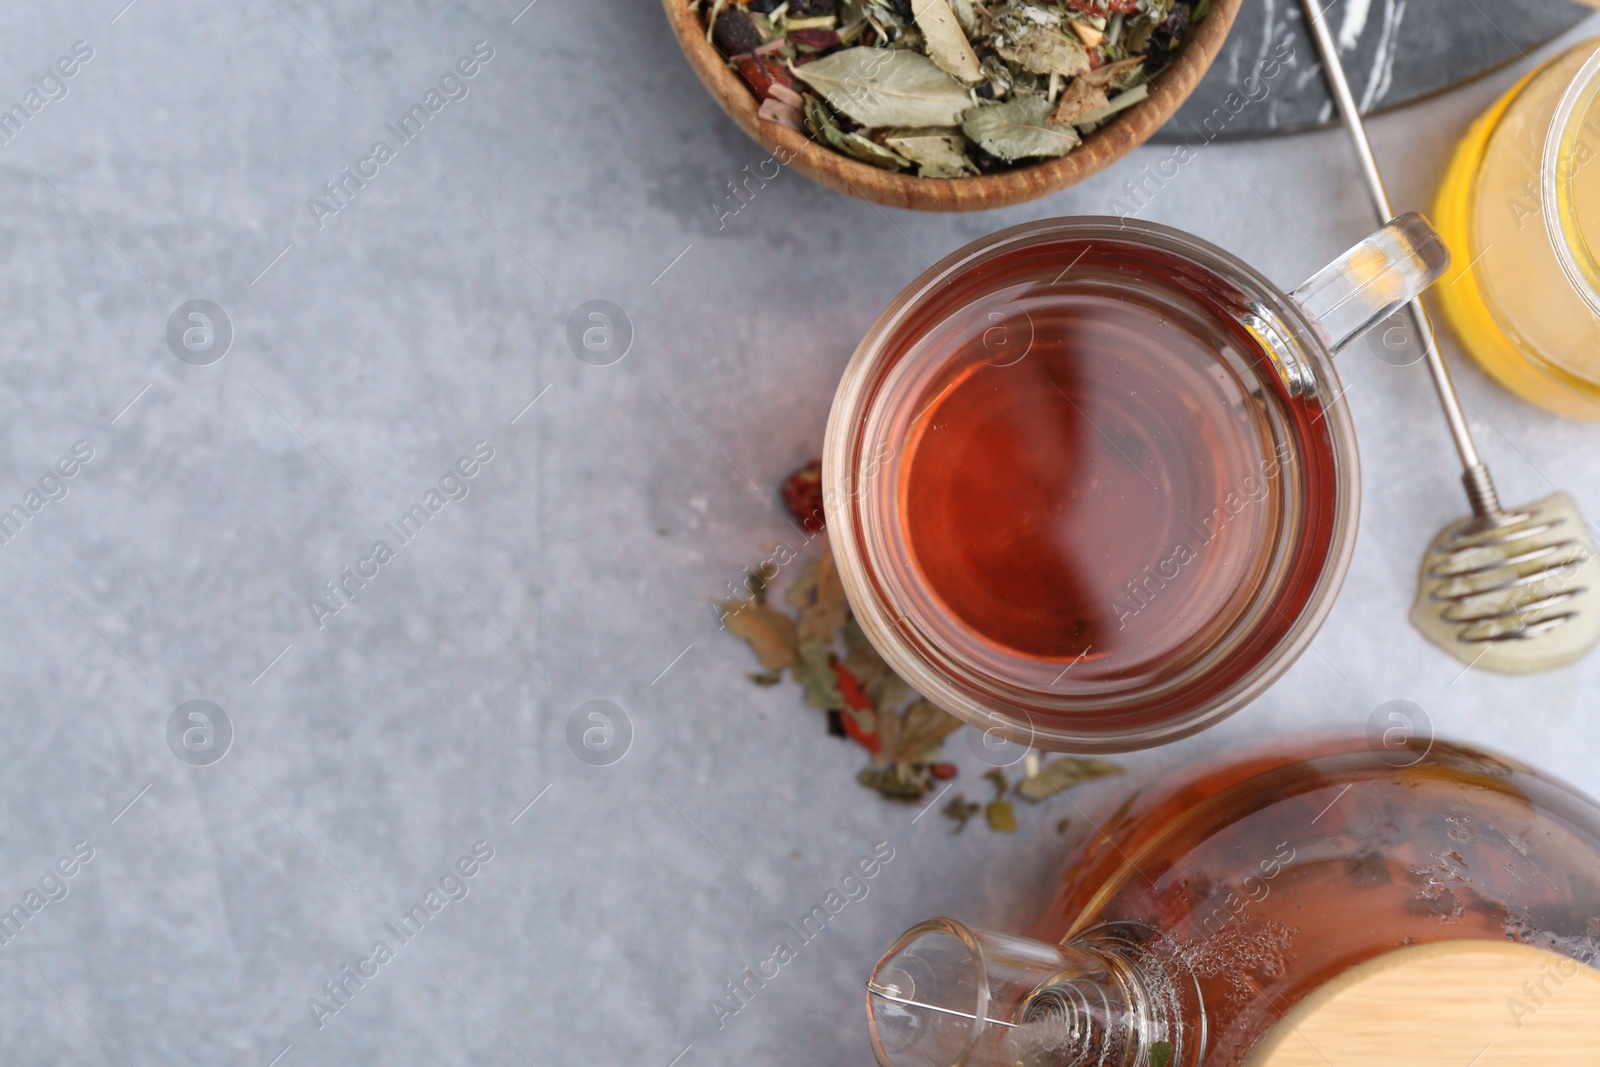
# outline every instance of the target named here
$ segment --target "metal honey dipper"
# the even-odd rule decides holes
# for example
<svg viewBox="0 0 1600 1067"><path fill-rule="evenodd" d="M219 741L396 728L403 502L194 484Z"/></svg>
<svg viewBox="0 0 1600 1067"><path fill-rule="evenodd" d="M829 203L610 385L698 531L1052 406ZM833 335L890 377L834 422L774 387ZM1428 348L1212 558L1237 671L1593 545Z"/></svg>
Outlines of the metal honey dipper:
<svg viewBox="0 0 1600 1067"><path fill-rule="evenodd" d="M1503 673L1523 673L1558 667L1583 657L1600 639L1600 608L1594 601L1600 583L1600 552L1573 499L1564 490L1510 511L1502 507L1489 472L1479 456L1423 303L1417 298L1408 307L1463 468L1462 480L1473 514L1447 526L1437 534L1422 561L1411 622L1426 638L1465 663ZM1363 124L1319 0L1302 0L1328 83L1355 148L1372 201L1385 222L1394 214Z"/></svg>

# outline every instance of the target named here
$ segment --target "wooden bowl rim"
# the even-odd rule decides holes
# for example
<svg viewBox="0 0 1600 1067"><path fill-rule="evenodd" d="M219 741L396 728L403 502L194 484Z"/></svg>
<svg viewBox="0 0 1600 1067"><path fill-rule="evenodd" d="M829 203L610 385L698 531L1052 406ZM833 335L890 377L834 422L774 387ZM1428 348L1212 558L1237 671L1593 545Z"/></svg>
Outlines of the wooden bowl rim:
<svg viewBox="0 0 1600 1067"><path fill-rule="evenodd" d="M692 0L661 0L677 41L699 78L730 117L779 162L841 192L887 206L936 211L978 210L1016 205L1061 190L1098 172L1150 138L1191 94L1220 51L1243 0L1213 0L1204 20L1152 84L1149 98L1118 114L1065 156L986 175L955 179L930 179L877 168L843 155L780 123L759 119L760 103L746 83L709 42Z"/></svg>

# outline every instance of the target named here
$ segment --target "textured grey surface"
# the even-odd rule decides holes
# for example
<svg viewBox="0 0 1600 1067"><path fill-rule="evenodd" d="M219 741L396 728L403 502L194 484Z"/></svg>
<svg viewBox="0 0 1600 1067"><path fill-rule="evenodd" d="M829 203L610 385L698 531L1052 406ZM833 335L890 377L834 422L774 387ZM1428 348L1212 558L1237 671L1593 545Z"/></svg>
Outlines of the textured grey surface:
<svg viewBox="0 0 1600 1067"><path fill-rule="evenodd" d="M930 261L999 226L1050 213L1096 212L1156 148L1042 204L971 218L883 212L783 174L719 229L714 202L760 155L702 94L650 1L499 3L136 0L60 0L0 14L0 99L14 100L79 39L95 56L0 152L1 501L16 502L76 440L91 441L95 458L1 550L4 744L0 775L0 900L16 902L82 840L95 857L0 950L0 1049L7 1064L342 1063L859 1063L868 1060L857 984L889 938L928 913L1015 924L1041 904L1061 850L1053 811L1024 811L1021 833L948 835L942 819L887 805L853 785L858 751L828 738L789 688L752 688L747 650L716 628L706 602L787 528L770 487L817 449L835 378L874 313ZM1127 760L1147 775L1249 739L1314 725L1359 728L1384 699L1416 700L1443 733L1491 744L1600 792L1594 698L1600 659L1534 679L1485 677L1434 651L1405 625L1418 553L1463 504L1426 381L1356 348L1342 358L1366 465L1361 543L1342 599L1315 644L1272 694L1205 737ZM1217 241L1291 285L1371 228L1344 142L1320 134L1204 149L1144 212ZM1475 427L1509 501L1567 487L1600 516L1600 429L1543 415L1460 368ZM706 1004L881 840L897 851L869 889L720 1032ZM1425 200L1454 137L1516 70L1375 124L1400 203ZM461 101L450 103L320 231L305 203L480 40L495 49ZM481 440L494 460L320 630L306 604ZM319 1030L306 1003L481 840L494 859ZM567 747L568 714L590 698L617 702L635 728L631 751L611 767L586 766ZM590 367L567 350L567 316L593 298L626 308L637 336L621 363ZM237 335L220 363L191 367L167 349L167 316L191 298L225 307ZM237 737L220 763L190 767L167 747L168 717L192 698L225 708ZM1078 800L1091 815L1116 805L1117 786L1089 787ZM967 790L982 769L954 739Z"/></svg>

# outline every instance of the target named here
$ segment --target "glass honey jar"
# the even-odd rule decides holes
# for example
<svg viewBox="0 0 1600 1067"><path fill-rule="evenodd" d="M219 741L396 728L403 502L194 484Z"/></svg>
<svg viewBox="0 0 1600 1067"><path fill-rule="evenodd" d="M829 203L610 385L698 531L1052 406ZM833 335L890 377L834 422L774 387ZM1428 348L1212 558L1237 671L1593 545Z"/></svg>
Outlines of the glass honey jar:
<svg viewBox="0 0 1600 1067"><path fill-rule="evenodd" d="M1451 248L1454 266L1434 294L1460 343L1495 380L1521 397L1564 415L1600 420L1600 204L1600 38L1581 43L1533 70L1474 122L1458 146L1438 195L1433 220Z"/></svg>

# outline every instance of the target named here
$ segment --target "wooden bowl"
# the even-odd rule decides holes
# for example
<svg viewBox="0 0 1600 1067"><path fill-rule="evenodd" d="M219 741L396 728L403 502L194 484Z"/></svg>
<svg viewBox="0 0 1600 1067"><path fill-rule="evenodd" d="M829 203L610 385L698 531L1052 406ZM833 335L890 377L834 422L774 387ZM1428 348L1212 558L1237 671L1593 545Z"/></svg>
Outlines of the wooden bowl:
<svg viewBox="0 0 1600 1067"><path fill-rule="evenodd" d="M1213 0L1207 14L1152 85L1147 99L1121 112L1063 157L1022 165L998 173L955 179L929 179L881 169L849 158L784 125L758 118L759 102L749 86L706 39L705 25L689 0L662 0L671 28L695 72L726 113L765 150L808 177L834 189L881 205L928 211L964 211L1006 207L1048 195L1093 175L1148 139L1169 118L1194 89L1218 53L1243 0Z"/></svg>

